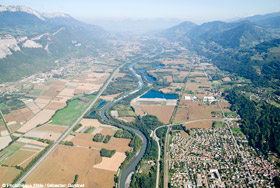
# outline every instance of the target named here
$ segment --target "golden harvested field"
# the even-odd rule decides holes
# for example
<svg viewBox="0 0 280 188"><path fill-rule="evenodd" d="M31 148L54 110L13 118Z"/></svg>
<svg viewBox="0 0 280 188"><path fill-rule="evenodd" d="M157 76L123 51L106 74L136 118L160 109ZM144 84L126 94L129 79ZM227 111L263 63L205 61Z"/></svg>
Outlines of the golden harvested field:
<svg viewBox="0 0 280 188"><path fill-rule="evenodd" d="M76 133L76 134L75 138L71 139L75 146L76 145L88 147L90 147L94 149L99 149L99 150L103 148L111 150L117 150L115 151L121 152L130 151L131 149L132 148L127 145L130 143L130 139L126 139L111 137L110 141L108 143L96 142L92 141L93 137L93 135L91 135L83 133Z"/></svg>
<svg viewBox="0 0 280 188"><path fill-rule="evenodd" d="M206 105L199 101L200 102L186 101L187 100L183 101L184 106L188 106L187 107L189 111L189 120L206 119L213 119L212 114L211 116L211 111L220 111L220 109L218 105Z"/></svg>
<svg viewBox="0 0 280 188"><path fill-rule="evenodd" d="M110 95L102 96L100 98L104 100L109 100L110 101L114 99L114 98L119 96L121 93L117 94Z"/></svg>
<svg viewBox="0 0 280 188"><path fill-rule="evenodd" d="M93 169L89 171L88 178L88 187L91 188L110 188L114 187L115 183L114 182L114 176L116 173L117 172L107 170L97 169L98 168L93 168ZM84 183L82 182L78 180L78 183Z"/></svg>
<svg viewBox="0 0 280 188"><path fill-rule="evenodd" d="M20 166L21 163L23 163L31 157L34 156L34 158L37 152L24 150L20 150L18 151L5 162L4 164L12 166L16 166L16 165Z"/></svg>
<svg viewBox="0 0 280 188"><path fill-rule="evenodd" d="M164 93L175 93L173 91L175 90L171 87L166 87L159 90Z"/></svg>
<svg viewBox="0 0 280 188"><path fill-rule="evenodd" d="M39 127L36 128L36 130L41 131L50 131L59 132L63 132L69 127L65 126L61 126L55 125L46 124L44 125L43 125Z"/></svg>
<svg viewBox="0 0 280 188"><path fill-rule="evenodd" d="M101 135L105 135L103 136L108 135L113 136L115 134L116 130L108 129L102 129L101 133L103 134Z"/></svg>
<svg viewBox="0 0 280 188"><path fill-rule="evenodd" d="M40 131L36 129L35 129L33 130L32 130L28 132L25 134L24 135L24 136L38 138L47 139L55 141L56 140L61 136L62 132L48 131Z"/></svg>
<svg viewBox="0 0 280 188"><path fill-rule="evenodd" d="M123 77L127 74L123 73L118 72L118 74L117 72L114 78L116 78L114 79L121 77Z"/></svg>
<svg viewBox="0 0 280 188"><path fill-rule="evenodd" d="M47 105L45 109L50 110L54 110L63 109L66 105L66 103L64 102L58 102L52 101L48 106Z"/></svg>
<svg viewBox="0 0 280 188"><path fill-rule="evenodd" d="M11 111L12 116L14 117L18 124L23 124L26 120L26 119L23 114L22 114L20 110L13 110L15 111Z"/></svg>
<svg viewBox="0 0 280 188"><path fill-rule="evenodd" d="M6 127L4 126L0 126L0 132L5 131L6 131Z"/></svg>
<svg viewBox="0 0 280 188"><path fill-rule="evenodd" d="M163 122L164 124L168 124L174 110L175 106L158 106L144 105L146 106L141 106L141 109L142 107L144 111L151 115L153 115L157 116L159 121Z"/></svg>
<svg viewBox="0 0 280 188"><path fill-rule="evenodd" d="M22 108L24 109L20 109L21 113L22 113L26 120L28 120L34 115L31 110L28 109L30 108Z"/></svg>
<svg viewBox="0 0 280 188"><path fill-rule="evenodd" d="M50 100L39 98L38 97L35 101L36 105L39 106L40 109L42 109L48 105L50 101Z"/></svg>
<svg viewBox="0 0 280 188"><path fill-rule="evenodd" d="M97 168L100 169L113 171L117 172L118 169L121 164L125 159L126 157L125 153L116 152L111 158L103 157L102 158L102 162L97 164L93 166L93 168Z"/></svg>
<svg viewBox="0 0 280 188"><path fill-rule="evenodd" d="M7 125L15 124L16 122L16 121L12 115L10 114L8 115L4 115L4 117L7 123Z"/></svg>
<svg viewBox="0 0 280 188"><path fill-rule="evenodd" d="M25 160L18 165L21 166L23 168L25 168L36 156L40 153L38 152L36 153Z"/></svg>
<svg viewBox="0 0 280 188"><path fill-rule="evenodd" d="M4 136L0 137L0 150L6 147L12 140L10 137L11 136L5 136L3 137Z"/></svg>
<svg viewBox="0 0 280 188"><path fill-rule="evenodd" d="M42 93L43 96L54 97L56 96L63 90L64 86L65 85L52 85L49 89Z"/></svg>
<svg viewBox="0 0 280 188"><path fill-rule="evenodd" d="M59 93L58 97L73 97L74 95L74 93L75 89L65 88Z"/></svg>
<svg viewBox="0 0 280 188"><path fill-rule="evenodd" d="M100 127L105 127L114 129L118 129L117 128L113 126L100 123L97 119L89 119L83 118L80 123L84 126L91 127L97 127L95 128L102 126Z"/></svg>
<svg viewBox="0 0 280 188"><path fill-rule="evenodd" d="M178 108L177 113L176 111L176 115L174 119L176 121L187 121L188 119L187 120L188 114L188 110L185 108Z"/></svg>
<svg viewBox="0 0 280 188"><path fill-rule="evenodd" d="M135 117L119 117L119 119L124 120L128 122L134 122L135 121Z"/></svg>
<svg viewBox="0 0 280 188"><path fill-rule="evenodd" d="M136 114L142 116L143 116L145 111L143 109L141 106L135 106L137 105L133 106L134 109Z"/></svg>
<svg viewBox="0 0 280 188"><path fill-rule="evenodd" d="M0 185L4 184L11 183L11 182L19 173L21 171L13 167L6 167L0 166Z"/></svg>
<svg viewBox="0 0 280 188"><path fill-rule="evenodd" d="M47 110L45 109L41 111L37 114L20 128L19 129L18 131L20 132L24 132L24 133L32 129L33 128L35 128L38 124L42 124L48 121L52 116L55 112L54 110Z"/></svg>
<svg viewBox="0 0 280 188"><path fill-rule="evenodd" d="M86 83L79 83L78 87L76 88L79 90L85 90L93 92L99 90L101 88L102 84L98 84Z"/></svg>
<svg viewBox="0 0 280 188"><path fill-rule="evenodd" d="M39 182L43 184L48 183L60 184L58 183L65 184L72 183L76 174L80 175L77 183L84 183L85 187L89 187L89 180L94 181L95 177L91 177L89 173L93 170L92 166L98 163L102 160L100 156L99 151L85 148L81 148L68 146L59 146L36 170L27 180L26 183L38 183Z"/></svg>
<svg viewBox="0 0 280 188"><path fill-rule="evenodd" d="M35 84L33 88L35 90L48 90L49 88L49 86L42 85L36 84Z"/></svg>
<svg viewBox="0 0 280 188"><path fill-rule="evenodd" d="M185 127L189 129L192 128L212 128L212 125L213 121L211 120L206 120L204 121L196 122L188 124L185 125Z"/></svg>

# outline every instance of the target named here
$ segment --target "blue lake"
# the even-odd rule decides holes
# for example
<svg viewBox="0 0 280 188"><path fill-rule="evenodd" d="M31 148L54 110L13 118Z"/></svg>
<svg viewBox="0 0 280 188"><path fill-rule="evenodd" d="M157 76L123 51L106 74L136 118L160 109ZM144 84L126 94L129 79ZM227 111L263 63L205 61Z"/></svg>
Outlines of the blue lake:
<svg viewBox="0 0 280 188"><path fill-rule="evenodd" d="M88 115L92 116L97 112L95 111L93 111Z"/></svg>
<svg viewBox="0 0 280 188"><path fill-rule="evenodd" d="M139 72L143 74L144 74L144 75L147 80L147 81L151 82L155 82L156 80L156 78L148 74L147 73L144 69L140 69Z"/></svg>
<svg viewBox="0 0 280 188"><path fill-rule="evenodd" d="M100 108L106 104L106 101L104 101L100 103L97 107L97 109Z"/></svg>
<svg viewBox="0 0 280 188"><path fill-rule="evenodd" d="M176 99L178 98L178 94L167 94L157 91L151 90L139 98L159 98L172 99Z"/></svg>
<svg viewBox="0 0 280 188"><path fill-rule="evenodd" d="M164 64L160 64L156 66L152 66L154 67L152 68L159 69L165 66Z"/></svg>

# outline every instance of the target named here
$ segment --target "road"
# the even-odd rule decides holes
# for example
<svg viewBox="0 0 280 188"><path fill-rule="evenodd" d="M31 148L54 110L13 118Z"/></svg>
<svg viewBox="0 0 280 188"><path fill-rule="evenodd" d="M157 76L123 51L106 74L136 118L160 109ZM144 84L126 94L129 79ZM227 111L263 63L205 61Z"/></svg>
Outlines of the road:
<svg viewBox="0 0 280 188"><path fill-rule="evenodd" d="M102 87L99 91L95 98L90 104L88 107L79 117L64 133L60 136L43 156L27 171L16 183L16 184L20 184L28 178L36 169L50 154L54 151L62 140L71 132L75 125L79 123L80 121L84 116L92 107L99 98L104 91L112 80L116 73L121 67L125 65L126 64L122 64L122 65L115 69L113 72Z"/></svg>
<svg viewBox="0 0 280 188"><path fill-rule="evenodd" d="M144 83L141 77L136 72L133 68L134 64L131 64L129 68L132 73L137 77L138 81L138 87L134 90L126 93L104 106L100 112L101 118L106 122L110 124L116 125L125 129L132 131L141 138L141 139L143 143L140 149L136 155L123 170L120 177L120 182L119 187L122 188L127 188L129 187L132 174L135 173L136 168L138 164L144 155L147 147L147 140L143 133L140 131L136 129L120 124L118 124L110 120L106 115L105 111L121 100L129 96L130 95L135 93L142 89L144 85Z"/></svg>

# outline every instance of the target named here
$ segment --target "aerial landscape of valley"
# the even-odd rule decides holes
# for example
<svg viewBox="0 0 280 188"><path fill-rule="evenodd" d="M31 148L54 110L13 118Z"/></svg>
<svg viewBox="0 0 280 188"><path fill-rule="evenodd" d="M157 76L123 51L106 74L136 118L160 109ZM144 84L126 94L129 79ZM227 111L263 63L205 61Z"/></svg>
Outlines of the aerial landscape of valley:
<svg viewBox="0 0 280 188"><path fill-rule="evenodd" d="M0 1L0 187L75 187L98 188L187 188L280 187L280 2L273 0L263 1L259 0L243 3L239 0L223 3L219 0L190 2L163 0L147 1L107 0L103 2L64 0L59 1L27 0Z"/></svg>

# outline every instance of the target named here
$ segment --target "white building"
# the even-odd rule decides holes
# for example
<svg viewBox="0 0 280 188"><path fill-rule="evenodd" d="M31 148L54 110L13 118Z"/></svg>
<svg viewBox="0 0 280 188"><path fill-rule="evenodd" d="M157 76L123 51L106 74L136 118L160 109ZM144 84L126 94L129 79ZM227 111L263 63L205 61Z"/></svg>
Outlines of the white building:
<svg viewBox="0 0 280 188"><path fill-rule="evenodd" d="M216 101L215 97L211 96L207 97L209 96L204 96L203 99L204 104L206 102L212 103L212 102Z"/></svg>
<svg viewBox="0 0 280 188"><path fill-rule="evenodd" d="M185 96L184 99L187 100L192 100L191 97L192 96Z"/></svg>

